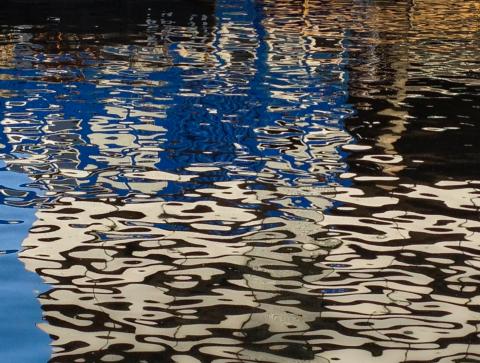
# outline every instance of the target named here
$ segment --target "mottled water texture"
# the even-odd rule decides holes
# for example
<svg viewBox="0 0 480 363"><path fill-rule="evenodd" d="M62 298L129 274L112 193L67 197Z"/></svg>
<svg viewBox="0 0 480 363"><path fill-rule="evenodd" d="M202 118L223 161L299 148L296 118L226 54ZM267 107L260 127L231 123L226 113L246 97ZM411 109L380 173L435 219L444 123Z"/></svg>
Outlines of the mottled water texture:
<svg viewBox="0 0 480 363"><path fill-rule="evenodd" d="M480 1L472 0L364 1L360 0L76 1L2 1L0 16L0 258L0 361L5 362L138 362L149 363L320 362L325 363L480 362L480 278Z"/></svg>

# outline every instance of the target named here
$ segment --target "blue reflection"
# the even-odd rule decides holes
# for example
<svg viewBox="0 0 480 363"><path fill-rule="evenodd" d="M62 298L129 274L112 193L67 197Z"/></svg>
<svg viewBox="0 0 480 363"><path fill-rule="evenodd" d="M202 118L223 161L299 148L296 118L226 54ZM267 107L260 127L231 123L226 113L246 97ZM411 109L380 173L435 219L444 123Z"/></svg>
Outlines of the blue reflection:
<svg viewBox="0 0 480 363"><path fill-rule="evenodd" d="M39 304L35 297L41 291L45 289L38 276L32 273L26 272L24 266L17 258L16 252L21 248L21 243L26 236L35 219L35 208L21 208L8 205L12 199L3 194L0 206L0 233L1 237L0 254L0 353L3 362L46 362L50 356L49 337L38 329L36 325L41 321L41 312ZM2 167L0 173L0 186L1 190L24 191L29 195L35 191L25 186L31 182L27 176L18 173L7 171ZM14 203L26 199L17 196L13 201Z"/></svg>
<svg viewBox="0 0 480 363"><path fill-rule="evenodd" d="M25 362L45 360L48 356L48 338L34 326L40 319L40 311L32 290L44 290L35 274L26 273L12 252L18 250L35 218L33 207L70 194L84 199L123 198L140 193L170 202L194 198L187 194L219 182L237 180L246 184L251 191L274 191L280 185L294 189L323 187L345 183L337 177L346 167L335 146L350 141L342 120L352 112L347 100L348 75L344 68L346 50L342 44L337 51L319 53L312 44L306 43L299 47L304 53L289 59L278 59L284 40L275 40L278 24L270 23L263 7L254 1L235 1L221 0L216 3L213 26L194 31L205 31L204 40L181 39L193 34L172 34L168 42L157 33L175 25L173 21L159 25L148 15L140 35L149 39L146 52L126 37L117 43L103 45L99 40L80 50L59 51L50 49L44 35L57 36L56 32L45 25L31 35L30 45L17 44L14 60L15 69L1 69L1 88L12 93L9 97L0 101L0 112L3 116L0 133L1 150L8 166L2 165L0 183L6 194L0 196L0 219L11 222L0 225L0 230L6 241L0 248L6 253L1 256L2 291L1 334L7 337L0 344L1 356ZM147 179L142 173L152 171L168 172L172 175L193 176L189 181ZM287 196L294 208L318 209L308 194ZM265 216L291 218L278 206L279 200L271 200L269 208L261 211ZM189 42L204 50L200 59L194 48L186 50ZM195 172L188 169L192 167L216 167L206 172ZM165 230L180 230L186 226L164 225ZM334 58L335 62L317 63L321 58ZM239 208L258 208L255 204L243 204ZM20 336L26 350L17 345ZM273 225L266 223L261 228L268 230ZM320 208L330 208L334 203L329 202ZM99 231L99 238L108 239ZM236 229L241 232L251 226ZM164 53L155 53L160 48Z"/></svg>

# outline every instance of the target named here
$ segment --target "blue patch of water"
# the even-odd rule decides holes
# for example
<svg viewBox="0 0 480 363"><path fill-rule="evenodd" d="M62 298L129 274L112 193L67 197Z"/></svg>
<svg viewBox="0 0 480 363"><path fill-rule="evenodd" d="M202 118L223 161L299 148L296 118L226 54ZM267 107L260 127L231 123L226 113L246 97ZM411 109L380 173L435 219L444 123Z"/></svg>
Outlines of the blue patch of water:
<svg viewBox="0 0 480 363"><path fill-rule="evenodd" d="M37 325L42 319L40 305L36 297L40 292L45 290L46 286L42 283L39 276L25 270L25 266L18 260L16 252L21 249L21 243L26 236L35 219L35 208L23 208L6 205L9 201L4 197L0 206L0 220L5 223L0 223L0 338L0 354L2 362L20 362L31 363L46 362L50 356L49 337L39 329ZM0 184L2 189L7 188L11 190L32 192L31 188L25 186L32 182L27 176L17 173L2 170L0 174Z"/></svg>

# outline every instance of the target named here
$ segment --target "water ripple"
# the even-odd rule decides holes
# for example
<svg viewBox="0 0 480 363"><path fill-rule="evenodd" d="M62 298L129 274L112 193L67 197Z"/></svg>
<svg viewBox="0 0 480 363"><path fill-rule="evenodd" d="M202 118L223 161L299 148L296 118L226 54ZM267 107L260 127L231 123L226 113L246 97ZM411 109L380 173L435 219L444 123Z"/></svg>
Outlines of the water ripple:
<svg viewBox="0 0 480 363"><path fill-rule="evenodd" d="M9 1L0 20L0 207L36 212L34 225L23 242L20 257L27 269L40 275L48 286L38 296L45 320L39 326L52 338L51 362L353 362L473 362L480 359L478 340L479 204L478 146L479 85L479 2L473 1L295 1L137 2L122 0L112 7L108 2L92 4L40 3L33 13L27 5ZM2 182L15 173L29 176L28 184ZM0 227L14 228L23 218L13 214ZM1 248L0 257L15 253L16 248Z"/></svg>

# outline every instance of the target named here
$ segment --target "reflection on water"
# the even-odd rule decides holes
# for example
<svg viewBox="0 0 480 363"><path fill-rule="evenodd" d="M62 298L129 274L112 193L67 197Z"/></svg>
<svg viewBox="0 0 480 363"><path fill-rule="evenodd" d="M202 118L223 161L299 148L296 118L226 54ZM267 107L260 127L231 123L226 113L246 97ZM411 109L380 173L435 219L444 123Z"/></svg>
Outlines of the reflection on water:
<svg viewBox="0 0 480 363"><path fill-rule="evenodd" d="M2 185L10 173L28 175L28 187L2 187L2 205L27 214L36 208L35 220L19 258L47 284L38 297L45 321L40 326L51 338L53 362L379 362L472 362L480 360L479 335L480 312L478 299L480 232L479 126L479 1L296 1L136 2L124 0L114 3L41 3L35 7L8 1L0 20L0 82Z"/></svg>

